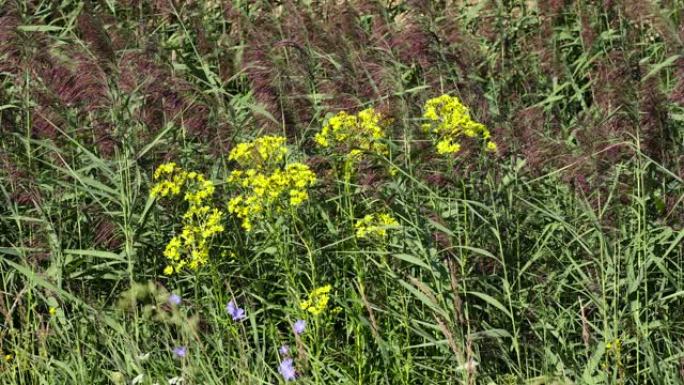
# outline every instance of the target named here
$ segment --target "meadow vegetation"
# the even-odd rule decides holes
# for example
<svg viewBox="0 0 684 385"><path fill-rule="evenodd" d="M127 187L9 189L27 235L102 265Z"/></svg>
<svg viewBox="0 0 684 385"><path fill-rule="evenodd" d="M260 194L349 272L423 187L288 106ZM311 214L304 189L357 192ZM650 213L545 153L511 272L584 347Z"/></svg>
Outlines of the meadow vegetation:
<svg viewBox="0 0 684 385"><path fill-rule="evenodd" d="M204 0L0 0L0 384L9 384L487 384L684 384L684 0L599 1L433 0Z"/></svg>

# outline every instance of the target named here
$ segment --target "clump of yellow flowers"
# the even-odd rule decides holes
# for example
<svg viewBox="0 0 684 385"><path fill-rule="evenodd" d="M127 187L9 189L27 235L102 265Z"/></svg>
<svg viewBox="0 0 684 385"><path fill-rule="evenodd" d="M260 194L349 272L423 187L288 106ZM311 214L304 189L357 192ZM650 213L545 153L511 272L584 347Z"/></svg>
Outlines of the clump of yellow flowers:
<svg viewBox="0 0 684 385"><path fill-rule="evenodd" d="M281 211L285 206L294 207L299 206L309 198L307 188L312 186L316 180L315 174L303 163L295 162L283 165L288 151L285 145L286 138L279 136L263 136L251 142L238 144L229 154L229 159L237 162L243 168L232 171L227 179L228 183L238 188L241 192L228 201L228 211L242 220L242 227L247 231L251 231L255 220L268 210Z"/></svg>
<svg viewBox="0 0 684 385"><path fill-rule="evenodd" d="M307 311L313 315L318 315L322 313L326 308L330 298L329 294L333 287L329 284L324 286L314 289L308 296L307 300L301 302L299 306L301 310Z"/></svg>
<svg viewBox="0 0 684 385"><path fill-rule="evenodd" d="M258 170L268 170L277 168L284 159L288 151L286 145L286 138L281 136L264 136L249 142L237 144L235 148L230 151L229 160L234 160L243 167L253 167Z"/></svg>
<svg viewBox="0 0 684 385"><path fill-rule="evenodd" d="M182 229L180 235L174 236L166 246L163 255L168 259L168 264L164 270L165 275L170 275L186 267L197 269L208 261L211 242L215 235L224 231L224 227L221 223L224 215L222 211L210 205L215 189L213 182L207 179L201 174L193 171L189 172L170 162L159 166L155 172L153 177L156 182L151 191L152 197L161 197L176 196L184 192L183 200L188 203L188 208L182 219Z"/></svg>
<svg viewBox="0 0 684 385"><path fill-rule="evenodd" d="M497 147L496 143L490 140L491 135L487 127L482 124L475 121L471 118L469 109L456 96L444 95L430 99L425 103L423 113L423 118L428 121L422 125L423 130L433 136L436 141L436 149L439 154L451 154L456 153L461 150L461 145L458 140L463 135L472 138L480 135L486 142L486 149L489 151L496 151Z"/></svg>
<svg viewBox="0 0 684 385"><path fill-rule="evenodd" d="M387 143L387 134L386 129L391 121L371 107L354 114L341 111L327 120L320 132L315 135L314 140L319 148L333 148L343 156L343 174L346 181L350 180L356 166L364 154L374 154L380 156L389 156L389 150ZM394 168L390 168L390 173L395 173Z"/></svg>
<svg viewBox="0 0 684 385"><path fill-rule="evenodd" d="M355 157L365 152L374 153L380 155L388 155L388 150L387 146L384 142L386 139L386 128L388 121L380 113L376 112L374 108L369 108L361 111L357 114L349 114L343 111L339 112L328 120L320 132L316 134L314 139L318 146L322 148L327 148L333 146L338 146L348 151L350 156Z"/></svg>
<svg viewBox="0 0 684 385"><path fill-rule="evenodd" d="M389 214L385 213L367 214L360 220L355 223L356 238L384 238L387 234L388 229L396 228L400 225L397 220Z"/></svg>

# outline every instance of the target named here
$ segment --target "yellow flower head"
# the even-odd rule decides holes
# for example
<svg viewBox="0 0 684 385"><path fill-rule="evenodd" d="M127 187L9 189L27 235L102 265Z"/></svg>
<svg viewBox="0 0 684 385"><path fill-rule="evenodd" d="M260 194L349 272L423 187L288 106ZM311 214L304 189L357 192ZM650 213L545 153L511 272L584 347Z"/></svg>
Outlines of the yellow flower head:
<svg viewBox="0 0 684 385"><path fill-rule="evenodd" d="M454 154L461 150L461 145L458 140L461 136L472 138L479 136L487 140L486 150L491 151L496 151L496 144L488 140L491 135L488 129L482 124L475 121L471 118L469 109L456 97L445 94L435 98L430 99L425 103L423 111L423 119L427 122L422 125L423 130L427 133L431 135L436 142L436 149L439 154Z"/></svg>
<svg viewBox="0 0 684 385"><path fill-rule="evenodd" d="M180 271L184 268L197 269L208 261L211 242L214 236L224 231L222 221L224 213L220 210L210 205L215 191L214 183L203 175L194 171L188 172L171 162L159 166L155 172L153 178L158 181L151 191L152 196L159 196L178 195L184 190L183 200L188 203L188 209L181 218L182 226L180 234L172 237L165 247L163 254L169 264L162 271L166 275L171 275Z"/></svg>
<svg viewBox="0 0 684 385"><path fill-rule="evenodd" d="M330 299L329 294L333 287L329 284L324 286L314 289L308 296L307 300L301 302L299 306L301 310L307 311L313 315L318 315L322 313L325 309Z"/></svg>
<svg viewBox="0 0 684 385"><path fill-rule="evenodd" d="M280 136L263 136L253 141L239 144L229 152L229 160L234 160L242 166L254 167L258 170L273 168L284 159L288 151L285 145L287 138Z"/></svg>
<svg viewBox="0 0 684 385"><path fill-rule="evenodd" d="M355 224L356 236L358 238L384 238L387 234L387 230L390 229L396 228L400 225L395 218L386 213L377 213L373 214L369 214L365 216Z"/></svg>
<svg viewBox="0 0 684 385"><path fill-rule="evenodd" d="M242 220L242 226L245 231L251 231L255 220L259 219L263 213L269 210L281 211L288 206L293 207L299 206L309 198L307 189L315 183L316 179L315 175L306 164L295 162L284 165L280 164L287 150L281 152L279 148L284 149L284 139L280 140L272 139L277 137L263 137L249 143L245 146L237 145L233 159L237 160L239 164L244 165L238 160L251 158L249 152L244 155L237 150L251 147L253 152L267 147L276 155L267 162L258 163L269 155L258 155L258 160L247 165L250 168L232 171L226 181L241 192L228 201L228 211ZM282 147L273 147L277 145Z"/></svg>
<svg viewBox="0 0 684 385"><path fill-rule="evenodd" d="M368 108L354 115L341 111L329 119L314 139L320 148L326 148L334 145L346 149L352 157L356 156L361 153L375 153L379 155L387 155L388 151L386 145L382 142L387 139L386 130L389 121L372 108Z"/></svg>
<svg viewBox="0 0 684 385"><path fill-rule="evenodd" d="M156 197L166 197L170 195L176 195L180 194L181 190L184 186L188 175L186 171L179 167L173 162L159 165L154 173L153 178L157 183L152 188L150 192L151 196Z"/></svg>

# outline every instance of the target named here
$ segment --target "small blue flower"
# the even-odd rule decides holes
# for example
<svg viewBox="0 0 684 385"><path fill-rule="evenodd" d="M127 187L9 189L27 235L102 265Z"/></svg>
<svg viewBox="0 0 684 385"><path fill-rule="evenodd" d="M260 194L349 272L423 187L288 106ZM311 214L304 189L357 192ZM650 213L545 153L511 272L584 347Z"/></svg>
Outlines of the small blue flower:
<svg viewBox="0 0 684 385"><path fill-rule="evenodd" d="M168 299L169 304L177 306L178 305L182 302L182 299L180 295L174 293L170 295Z"/></svg>
<svg viewBox="0 0 684 385"><path fill-rule="evenodd" d="M303 320L298 320L294 323L293 327L293 330L296 335L300 335L301 334L305 331L306 327L306 322Z"/></svg>
<svg viewBox="0 0 684 385"><path fill-rule="evenodd" d="M173 349L173 352L176 357L181 358L185 357L187 354L187 348L184 346L178 346Z"/></svg>
<svg viewBox="0 0 684 385"><path fill-rule="evenodd" d="M279 372L283 377L286 381L290 381L296 379L296 371L294 367L294 363L292 358L287 358L281 362L279 366Z"/></svg>
<svg viewBox="0 0 684 385"><path fill-rule="evenodd" d="M240 321L246 318L245 311L245 310L241 308L236 304L235 300L231 300L227 305L226 308L227 312L232 316L233 321Z"/></svg>
<svg viewBox="0 0 684 385"><path fill-rule="evenodd" d="M284 356L287 356L289 353L289 346L287 345L282 345L279 350L280 354Z"/></svg>

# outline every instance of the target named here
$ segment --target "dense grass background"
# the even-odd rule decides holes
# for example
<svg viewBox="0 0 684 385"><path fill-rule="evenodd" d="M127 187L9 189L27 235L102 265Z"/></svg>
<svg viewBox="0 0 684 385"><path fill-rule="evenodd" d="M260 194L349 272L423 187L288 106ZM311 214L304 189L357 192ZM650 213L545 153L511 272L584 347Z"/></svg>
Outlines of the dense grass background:
<svg viewBox="0 0 684 385"><path fill-rule="evenodd" d="M683 384L684 375L684 4L681 0L605 1L173 1L76 1L0 0L0 351L1 384L278 384L279 346L289 343L302 384ZM158 164L171 160L209 176L220 186L219 203L229 199L221 184L232 167L226 155L236 143L269 133L287 136L294 157L307 161L320 178L309 202L296 212L272 218L250 234L244 233L231 216L205 268L164 277L164 245L178 229L179 204L150 199L151 175ZM328 115L343 110L353 112L372 105L393 118L391 157L364 162L350 183L333 173L335 161L314 148L312 139ZM422 102L443 93L459 96L491 131L501 150L493 156L472 145L450 160L437 154L419 129ZM402 225L386 242L359 242L354 236L354 222L370 211L391 211ZM334 286L330 312L308 319L307 332L295 338L290 325L304 315L296 305L313 288L328 283ZM233 297L245 309L249 319L234 323L224 309ZM170 291L184 297L179 307L165 303ZM186 358L173 357L173 347L188 346ZM394 177L385 172L388 161L400 170Z"/></svg>

